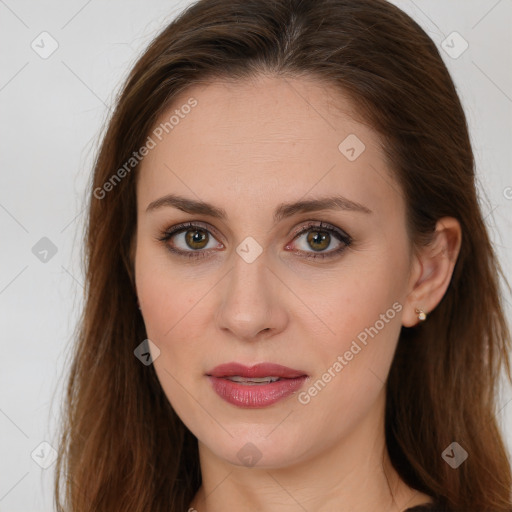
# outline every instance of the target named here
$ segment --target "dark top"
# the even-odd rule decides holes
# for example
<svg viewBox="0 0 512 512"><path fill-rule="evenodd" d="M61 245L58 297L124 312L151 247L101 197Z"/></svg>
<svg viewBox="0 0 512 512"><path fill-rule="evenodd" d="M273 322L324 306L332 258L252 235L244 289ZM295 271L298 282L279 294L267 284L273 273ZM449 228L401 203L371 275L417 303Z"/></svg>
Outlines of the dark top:
<svg viewBox="0 0 512 512"><path fill-rule="evenodd" d="M428 504L415 506L411 508L406 509L404 512L444 512L440 507L438 504L434 503L432 504Z"/></svg>

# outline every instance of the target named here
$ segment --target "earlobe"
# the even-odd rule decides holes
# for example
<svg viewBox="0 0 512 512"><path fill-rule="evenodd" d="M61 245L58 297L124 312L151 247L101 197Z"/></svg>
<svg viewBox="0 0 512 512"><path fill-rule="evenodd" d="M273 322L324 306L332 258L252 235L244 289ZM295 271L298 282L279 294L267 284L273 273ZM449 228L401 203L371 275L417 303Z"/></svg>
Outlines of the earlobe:
<svg viewBox="0 0 512 512"><path fill-rule="evenodd" d="M405 327L411 327L426 320L428 313L435 309L444 296L449 285L458 256L462 240L461 224L454 218L448 216L438 220L431 242L426 246L418 248L416 252L417 263L416 281L412 285L406 300L402 322Z"/></svg>

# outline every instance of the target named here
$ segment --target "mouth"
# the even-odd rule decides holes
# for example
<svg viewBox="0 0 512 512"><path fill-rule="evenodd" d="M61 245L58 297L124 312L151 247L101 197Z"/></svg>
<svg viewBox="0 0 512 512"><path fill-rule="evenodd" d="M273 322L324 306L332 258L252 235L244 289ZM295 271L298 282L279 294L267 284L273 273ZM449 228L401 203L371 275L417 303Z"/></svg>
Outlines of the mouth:
<svg viewBox="0 0 512 512"><path fill-rule="evenodd" d="M248 367L238 363L227 363L214 368L206 374L215 392L225 401L238 407L247 408L259 408L269 406L297 392L309 376L305 372L272 363L263 363Z"/></svg>

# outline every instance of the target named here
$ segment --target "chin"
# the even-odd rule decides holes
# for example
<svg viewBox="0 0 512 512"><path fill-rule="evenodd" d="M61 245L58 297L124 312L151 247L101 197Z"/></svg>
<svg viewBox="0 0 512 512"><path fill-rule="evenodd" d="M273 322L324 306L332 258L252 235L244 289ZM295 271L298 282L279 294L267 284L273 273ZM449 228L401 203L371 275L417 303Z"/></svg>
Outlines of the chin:
<svg viewBox="0 0 512 512"><path fill-rule="evenodd" d="M264 469L273 469L284 468L298 463L305 458L305 447L303 443L294 440L284 433L279 435L275 432L269 434L273 429L265 425L266 437L247 432L243 435L235 435L224 443L219 445L218 438L200 442L217 457L234 466ZM303 440L307 436L302 436Z"/></svg>

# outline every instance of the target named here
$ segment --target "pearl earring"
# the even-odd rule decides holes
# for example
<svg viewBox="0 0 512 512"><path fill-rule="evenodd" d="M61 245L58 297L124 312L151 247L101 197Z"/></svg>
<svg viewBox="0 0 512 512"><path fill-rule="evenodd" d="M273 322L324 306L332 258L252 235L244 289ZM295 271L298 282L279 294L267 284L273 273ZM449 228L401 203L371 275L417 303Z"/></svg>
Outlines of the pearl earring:
<svg viewBox="0 0 512 512"><path fill-rule="evenodd" d="M418 319L421 321L425 321L427 317L427 314L421 309L416 308L415 311L415 312L418 316Z"/></svg>

